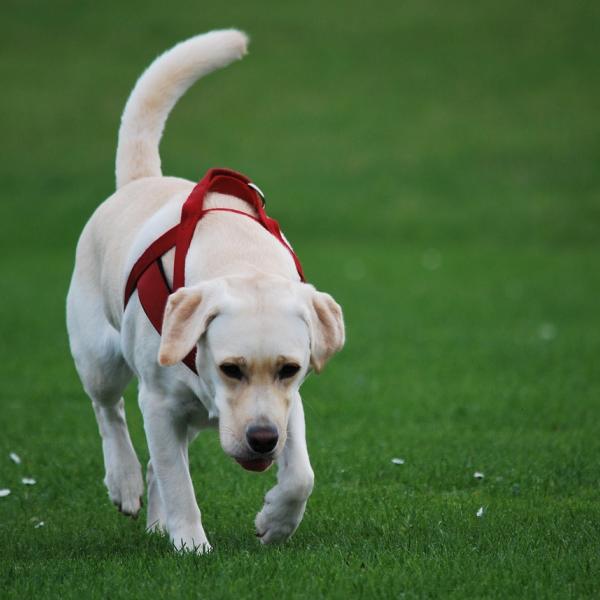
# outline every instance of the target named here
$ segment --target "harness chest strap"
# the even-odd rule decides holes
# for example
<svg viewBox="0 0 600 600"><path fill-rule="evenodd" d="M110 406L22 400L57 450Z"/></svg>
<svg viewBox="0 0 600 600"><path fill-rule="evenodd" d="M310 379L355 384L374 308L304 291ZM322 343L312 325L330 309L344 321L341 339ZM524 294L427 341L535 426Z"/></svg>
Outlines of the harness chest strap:
<svg viewBox="0 0 600 600"><path fill-rule="evenodd" d="M261 196L248 177L228 169L210 169L202 179L194 188L182 206L180 222L162 235L149 246L135 263L130 273L125 287L124 302L125 308L137 287L139 300L146 315L158 333L162 332L163 318L168 296L174 291L185 285L185 260L198 222L209 212L230 212L248 217L258 222L270 233L289 251L301 280L305 281L301 263L291 247L283 237L278 222L267 216ZM221 208L204 209L204 200L208 192L217 192L234 196L243 200L254 208L258 217L235 209ZM175 246L173 289L170 288L162 267L161 257ZM195 348L182 360L186 366L196 373L195 360L196 350Z"/></svg>

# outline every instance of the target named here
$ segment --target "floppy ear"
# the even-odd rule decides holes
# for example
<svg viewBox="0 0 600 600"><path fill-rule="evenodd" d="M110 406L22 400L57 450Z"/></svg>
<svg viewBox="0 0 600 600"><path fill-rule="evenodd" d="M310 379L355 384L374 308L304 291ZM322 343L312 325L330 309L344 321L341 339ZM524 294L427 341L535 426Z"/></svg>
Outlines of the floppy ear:
<svg viewBox="0 0 600 600"><path fill-rule="evenodd" d="M345 341L345 330L342 309L329 294L319 292L313 289L309 297L309 326L311 342L311 365L318 374L332 355L342 349Z"/></svg>
<svg viewBox="0 0 600 600"><path fill-rule="evenodd" d="M194 347L207 328L210 322L218 313L218 302L220 286L208 282L196 286L180 288L169 296L165 310L159 350L158 361L161 366L171 366L182 360Z"/></svg>

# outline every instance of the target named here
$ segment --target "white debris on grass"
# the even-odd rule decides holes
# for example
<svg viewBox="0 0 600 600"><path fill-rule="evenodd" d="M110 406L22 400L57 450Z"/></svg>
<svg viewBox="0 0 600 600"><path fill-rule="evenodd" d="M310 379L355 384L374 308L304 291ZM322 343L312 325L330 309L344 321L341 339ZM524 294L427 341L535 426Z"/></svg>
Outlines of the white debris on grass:
<svg viewBox="0 0 600 600"><path fill-rule="evenodd" d="M5 489L0 489L0 497L5 497L9 495L10 495L11 491L10 489L4 488Z"/></svg>
<svg viewBox="0 0 600 600"><path fill-rule="evenodd" d="M473 474L473 476L474 478L480 480L484 479L485 476L484 473L477 471Z"/></svg>
<svg viewBox="0 0 600 600"><path fill-rule="evenodd" d="M30 523L32 523L34 528L36 528L43 527L45 524L45 522L40 520L37 516L34 516L30 518Z"/></svg>
<svg viewBox="0 0 600 600"><path fill-rule="evenodd" d="M546 341L551 341L556 337L557 333L557 329L555 325L551 323L547 322L541 324L538 330L538 335L541 340Z"/></svg>
<svg viewBox="0 0 600 600"><path fill-rule="evenodd" d="M36 480L32 478L24 477L21 480L24 485L32 485L36 484Z"/></svg>
<svg viewBox="0 0 600 600"><path fill-rule="evenodd" d="M479 519L480 518L484 515L485 510L483 506L482 506L477 510L476 515Z"/></svg>
<svg viewBox="0 0 600 600"><path fill-rule="evenodd" d="M10 452L9 456L12 461L16 464L21 464L21 458L16 453L12 452Z"/></svg>
<svg viewBox="0 0 600 600"><path fill-rule="evenodd" d="M396 465L401 465L405 464L405 460L402 458L396 457L391 459L391 462Z"/></svg>

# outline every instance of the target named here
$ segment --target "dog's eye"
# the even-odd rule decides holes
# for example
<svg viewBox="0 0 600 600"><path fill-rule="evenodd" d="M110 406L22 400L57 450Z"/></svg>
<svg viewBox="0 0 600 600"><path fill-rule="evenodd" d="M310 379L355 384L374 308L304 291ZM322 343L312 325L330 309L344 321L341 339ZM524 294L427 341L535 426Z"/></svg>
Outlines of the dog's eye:
<svg viewBox="0 0 600 600"><path fill-rule="evenodd" d="M238 380L242 380L244 376L242 371L238 365L233 363L225 363L220 365L220 369L227 377Z"/></svg>
<svg viewBox="0 0 600 600"><path fill-rule="evenodd" d="M292 377L298 373L300 369L300 366L294 363L287 363L282 366L278 373L278 379L288 379Z"/></svg>

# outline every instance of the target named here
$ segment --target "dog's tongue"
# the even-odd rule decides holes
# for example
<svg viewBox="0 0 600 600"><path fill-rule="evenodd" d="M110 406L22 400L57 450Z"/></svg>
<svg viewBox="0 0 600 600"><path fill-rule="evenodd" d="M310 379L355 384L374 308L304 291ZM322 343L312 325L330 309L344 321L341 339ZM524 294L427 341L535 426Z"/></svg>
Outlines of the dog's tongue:
<svg viewBox="0 0 600 600"><path fill-rule="evenodd" d="M243 460L235 458L235 459L245 470L260 472L264 471L270 467L273 461L269 459L261 459Z"/></svg>

